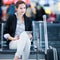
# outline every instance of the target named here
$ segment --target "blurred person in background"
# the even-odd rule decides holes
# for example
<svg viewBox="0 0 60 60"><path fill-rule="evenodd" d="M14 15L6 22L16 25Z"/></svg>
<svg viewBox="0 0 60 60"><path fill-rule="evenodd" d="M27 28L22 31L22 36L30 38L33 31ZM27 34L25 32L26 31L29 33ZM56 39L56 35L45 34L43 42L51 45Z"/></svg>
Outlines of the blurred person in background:
<svg viewBox="0 0 60 60"><path fill-rule="evenodd" d="M54 13L52 12L51 12L48 17L47 20L47 22L53 23L55 21L56 17Z"/></svg>
<svg viewBox="0 0 60 60"><path fill-rule="evenodd" d="M6 12L9 5L7 4L3 4L2 7L2 20L5 21L7 20L7 13Z"/></svg>
<svg viewBox="0 0 60 60"><path fill-rule="evenodd" d="M4 33L4 38L7 39L7 43L9 47L9 49L17 49L17 51L16 52L13 60L18 60L21 55L22 55L22 59L24 60L28 60L28 58L30 53L30 49L31 43L30 38L32 37L31 32L28 31L32 31L32 23L30 18L26 17L25 13L26 11L26 5L24 1L17 1L16 4L16 13L14 14L9 16L6 23Z"/></svg>
<svg viewBox="0 0 60 60"><path fill-rule="evenodd" d="M32 18L33 21L35 17L35 12L36 12L33 7L29 4L26 11L26 15L27 17Z"/></svg>
<svg viewBox="0 0 60 60"><path fill-rule="evenodd" d="M46 15L45 11L42 6L40 6L37 2L36 7L36 11L35 20L38 21L43 21L43 15Z"/></svg>
<svg viewBox="0 0 60 60"><path fill-rule="evenodd" d="M6 10L7 15L11 15L15 13L15 7L14 3L11 3L7 9L7 12Z"/></svg>
<svg viewBox="0 0 60 60"><path fill-rule="evenodd" d="M0 5L0 23L2 20L2 10Z"/></svg>

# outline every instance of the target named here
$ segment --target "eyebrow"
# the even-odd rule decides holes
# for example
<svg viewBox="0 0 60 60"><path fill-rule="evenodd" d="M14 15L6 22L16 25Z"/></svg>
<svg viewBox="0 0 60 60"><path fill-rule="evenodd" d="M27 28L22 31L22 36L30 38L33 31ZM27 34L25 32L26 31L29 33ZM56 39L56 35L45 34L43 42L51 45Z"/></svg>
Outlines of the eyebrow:
<svg viewBox="0 0 60 60"><path fill-rule="evenodd" d="M23 8L27 8L25 7L24 7ZM21 8L23 7L19 7Z"/></svg>

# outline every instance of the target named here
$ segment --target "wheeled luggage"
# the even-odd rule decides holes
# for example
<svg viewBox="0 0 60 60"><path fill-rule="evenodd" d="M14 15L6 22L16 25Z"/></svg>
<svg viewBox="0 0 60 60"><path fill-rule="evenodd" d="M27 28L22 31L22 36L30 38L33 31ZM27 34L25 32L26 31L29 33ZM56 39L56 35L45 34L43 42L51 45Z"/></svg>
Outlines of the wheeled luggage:
<svg viewBox="0 0 60 60"><path fill-rule="evenodd" d="M45 60L58 60L58 58L57 49L52 47L52 48L47 49L47 52Z"/></svg>

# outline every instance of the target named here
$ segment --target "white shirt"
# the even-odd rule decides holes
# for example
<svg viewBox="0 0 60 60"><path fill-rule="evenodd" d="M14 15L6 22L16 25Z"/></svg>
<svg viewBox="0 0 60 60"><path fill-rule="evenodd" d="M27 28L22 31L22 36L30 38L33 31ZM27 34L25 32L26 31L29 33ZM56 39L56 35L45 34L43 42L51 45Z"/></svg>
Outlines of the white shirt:
<svg viewBox="0 0 60 60"><path fill-rule="evenodd" d="M18 35L19 36L24 30L25 32L25 27L24 22L22 23L20 23L20 20L17 20L17 25L16 29L15 36Z"/></svg>
<svg viewBox="0 0 60 60"><path fill-rule="evenodd" d="M17 20L17 25L16 29L15 36L19 36L24 30L25 32L25 27L24 22L22 23L20 23L20 20ZM4 38L6 39L11 35L8 33L6 34L4 34Z"/></svg>

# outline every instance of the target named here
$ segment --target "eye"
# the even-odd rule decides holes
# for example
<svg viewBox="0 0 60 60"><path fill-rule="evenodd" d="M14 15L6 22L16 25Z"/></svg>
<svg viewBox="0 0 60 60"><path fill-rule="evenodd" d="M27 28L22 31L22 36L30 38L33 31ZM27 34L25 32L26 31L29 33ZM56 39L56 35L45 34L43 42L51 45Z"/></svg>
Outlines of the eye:
<svg viewBox="0 0 60 60"><path fill-rule="evenodd" d="M20 9L22 9L21 7Z"/></svg>
<svg viewBox="0 0 60 60"><path fill-rule="evenodd" d="M22 7L24 8L19 8L22 9L26 9L26 7Z"/></svg>
<svg viewBox="0 0 60 60"><path fill-rule="evenodd" d="M23 8L26 9L26 7Z"/></svg>

